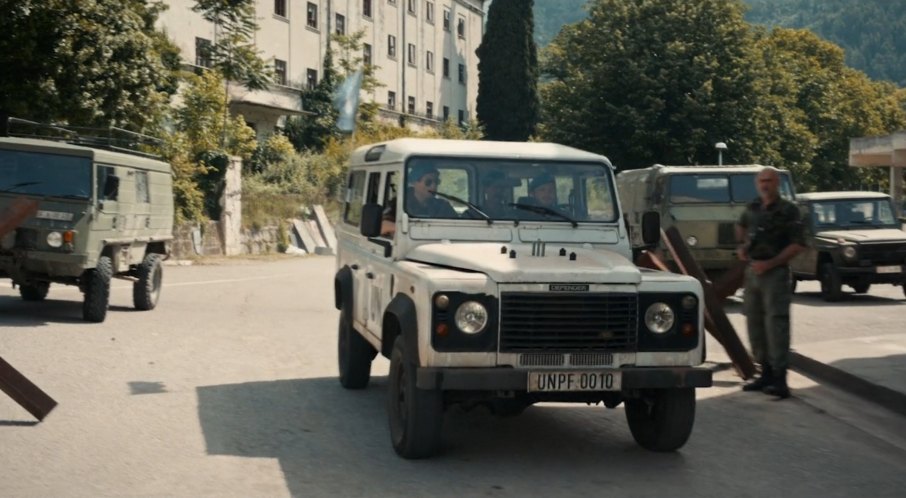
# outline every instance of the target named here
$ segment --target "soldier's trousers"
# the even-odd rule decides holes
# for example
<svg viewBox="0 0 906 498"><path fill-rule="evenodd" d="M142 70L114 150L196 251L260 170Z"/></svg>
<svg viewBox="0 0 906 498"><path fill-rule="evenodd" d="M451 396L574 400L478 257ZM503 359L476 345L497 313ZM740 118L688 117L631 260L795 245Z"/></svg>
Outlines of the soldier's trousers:
<svg viewBox="0 0 906 498"><path fill-rule="evenodd" d="M776 371L787 369L789 362L790 336L790 309L792 292L789 266L775 267L762 275L756 275L749 267L746 271L745 282L744 309L752 353L756 361L763 365L769 365Z"/></svg>

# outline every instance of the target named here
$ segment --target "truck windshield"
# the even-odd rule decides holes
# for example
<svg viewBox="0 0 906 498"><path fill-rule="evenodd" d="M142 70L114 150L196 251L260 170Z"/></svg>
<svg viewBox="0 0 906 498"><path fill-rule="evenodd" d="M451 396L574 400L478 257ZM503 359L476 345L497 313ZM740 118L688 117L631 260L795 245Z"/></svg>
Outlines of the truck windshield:
<svg viewBox="0 0 906 498"><path fill-rule="evenodd" d="M526 220L568 223L585 222L615 222L618 218L611 169L603 163L541 162L489 159L414 157L407 162L404 210L413 218L458 219L483 219L491 222L499 220L522 221Z"/></svg>
<svg viewBox="0 0 906 498"><path fill-rule="evenodd" d="M842 228L875 228L900 227L895 219L892 204L889 199L876 199L831 200L811 203L811 214L812 220L816 227L821 228L835 227Z"/></svg>
<svg viewBox="0 0 906 498"><path fill-rule="evenodd" d="M91 199L91 160L85 157L10 150L0 150L0 193L7 193L83 199Z"/></svg>
<svg viewBox="0 0 906 498"><path fill-rule="evenodd" d="M718 203L748 203L758 197L755 181L756 173L734 173L730 174L682 174L670 176L670 203L675 204ZM793 200L793 191L790 176L782 172L781 177L780 192L782 197L788 200Z"/></svg>

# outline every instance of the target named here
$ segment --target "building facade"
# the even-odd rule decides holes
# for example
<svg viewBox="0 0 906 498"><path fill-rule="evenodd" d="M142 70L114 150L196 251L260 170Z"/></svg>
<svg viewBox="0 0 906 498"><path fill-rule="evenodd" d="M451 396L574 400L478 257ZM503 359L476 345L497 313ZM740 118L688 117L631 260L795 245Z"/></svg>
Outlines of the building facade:
<svg viewBox="0 0 906 498"><path fill-rule="evenodd" d="M323 60L330 33L350 34L363 29L365 33L362 57L376 67L375 75L382 85L371 94L362 96L380 104L382 117L422 126L437 124L448 118L462 123L474 117L478 85L477 57L474 53L481 42L484 23L484 0L255 0L259 28L254 41L263 58L270 61L275 70L275 82L268 91L249 91L237 85L230 85L231 112L243 115L262 137L281 126L286 116L303 114L300 97L303 90L316 84L323 74ZM200 67L210 66L205 50L216 39L215 27L192 10L195 0L165 0L170 8L160 15L159 26L180 48L186 65Z"/></svg>

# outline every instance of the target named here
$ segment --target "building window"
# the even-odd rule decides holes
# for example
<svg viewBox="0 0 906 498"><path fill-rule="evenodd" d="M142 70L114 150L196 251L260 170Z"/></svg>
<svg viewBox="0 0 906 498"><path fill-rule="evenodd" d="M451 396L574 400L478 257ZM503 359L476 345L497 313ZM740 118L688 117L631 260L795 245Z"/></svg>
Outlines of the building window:
<svg viewBox="0 0 906 498"><path fill-rule="evenodd" d="M444 30L449 32L451 29L451 13L450 9L444 8L443 17L443 28Z"/></svg>
<svg viewBox="0 0 906 498"><path fill-rule="evenodd" d="M414 96L409 96L408 99L408 108L407 110L409 114L415 114L415 110L416 100Z"/></svg>
<svg viewBox="0 0 906 498"><path fill-rule="evenodd" d="M345 35L346 31L346 22L345 16L340 14L336 14L336 35Z"/></svg>
<svg viewBox="0 0 906 498"><path fill-rule="evenodd" d="M309 90L313 89L317 86L318 82L318 71L315 69L307 69L307 86Z"/></svg>
<svg viewBox="0 0 906 498"><path fill-rule="evenodd" d="M274 14L282 17L286 17L286 0L274 0Z"/></svg>
<svg viewBox="0 0 906 498"><path fill-rule="evenodd" d="M372 45L365 43L363 46L363 61L366 66L370 66L372 63Z"/></svg>
<svg viewBox="0 0 906 498"><path fill-rule="evenodd" d="M426 114L428 118L433 118L433 102L428 101L427 103L426 101Z"/></svg>
<svg viewBox="0 0 906 498"><path fill-rule="evenodd" d="M388 91L388 99L387 103L388 109L393 110L397 109L396 108L396 93L392 91Z"/></svg>
<svg viewBox="0 0 906 498"><path fill-rule="evenodd" d="M434 3L430 1L426 1L426 8L425 12L426 16L426 21L431 24L434 24Z"/></svg>
<svg viewBox="0 0 906 498"><path fill-rule="evenodd" d="M416 47L415 45L410 43L408 46L407 60L408 64L415 66L416 64Z"/></svg>
<svg viewBox="0 0 906 498"><path fill-rule="evenodd" d="M442 70L444 79L445 78L450 78L450 60L447 58L443 58L443 64L442 62L443 67Z"/></svg>
<svg viewBox="0 0 906 498"><path fill-rule="evenodd" d="M318 29L318 9L317 5L311 2L307 2L307 26L314 29Z"/></svg>
<svg viewBox="0 0 906 498"><path fill-rule="evenodd" d="M394 59L396 58L396 37L393 35L388 35L388 57Z"/></svg>
<svg viewBox="0 0 906 498"><path fill-rule="evenodd" d="M464 126L466 125L466 121L465 112L464 110L459 110L458 113L458 122L460 126Z"/></svg>
<svg viewBox="0 0 906 498"><path fill-rule="evenodd" d="M458 67L458 76L459 82L464 84L465 82L465 65L463 64L459 64Z"/></svg>
<svg viewBox="0 0 906 498"><path fill-rule="evenodd" d="M362 0L362 14L364 17L371 18L372 16L372 0Z"/></svg>
<svg viewBox="0 0 906 498"><path fill-rule="evenodd" d="M465 38L465 19L461 17L459 17L457 23L457 34L459 38Z"/></svg>
<svg viewBox="0 0 906 498"><path fill-rule="evenodd" d="M443 106L443 120L446 121L449 119L450 110L449 106Z"/></svg>
<svg viewBox="0 0 906 498"><path fill-rule="evenodd" d="M415 15L416 13L416 8L417 0L408 0L408 4L407 9L409 13Z"/></svg>
<svg viewBox="0 0 906 498"><path fill-rule="evenodd" d="M426 54L426 70L431 73L435 72L434 71L434 55L432 51L427 51Z"/></svg>
<svg viewBox="0 0 906 498"><path fill-rule="evenodd" d="M274 64L275 82L277 85L286 86L286 78L287 72L286 61L275 59Z"/></svg>
<svg viewBox="0 0 906 498"><path fill-rule="evenodd" d="M211 58L212 50L212 44L210 40L196 37L195 40L195 48L196 58L195 65L203 67L212 67L212 62Z"/></svg>

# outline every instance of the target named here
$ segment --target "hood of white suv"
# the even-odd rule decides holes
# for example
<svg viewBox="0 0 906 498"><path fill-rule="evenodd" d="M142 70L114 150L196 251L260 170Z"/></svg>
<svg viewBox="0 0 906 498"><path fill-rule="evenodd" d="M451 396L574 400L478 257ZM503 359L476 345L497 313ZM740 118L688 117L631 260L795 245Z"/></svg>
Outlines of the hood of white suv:
<svg viewBox="0 0 906 498"><path fill-rule="evenodd" d="M906 242L906 231L895 229L855 229L853 230L835 230L821 231L816 234L816 237L834 240L841 239L851 242Z"/></svg>
<svg viewBox="0 0 906 498"><path fill-rule="evenodd" d="M628 259L614 252L602 249L595 250L577 247L567 247L557 244L547 244L542 256L540 248L527 244L507 245L483 243L434 243L420 246L409 252L406 259L423 263L483 273L500 283L576 282L614 284L638 284L641 280L641 272ZM566 255L560 256L561 247L565 249ZM575 260L570 259L570 254L575 254ZM515 257L511 257L512 250Z"/></svg>

